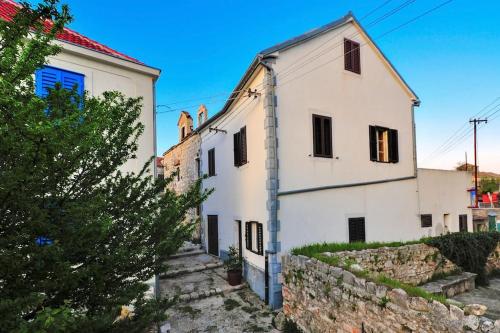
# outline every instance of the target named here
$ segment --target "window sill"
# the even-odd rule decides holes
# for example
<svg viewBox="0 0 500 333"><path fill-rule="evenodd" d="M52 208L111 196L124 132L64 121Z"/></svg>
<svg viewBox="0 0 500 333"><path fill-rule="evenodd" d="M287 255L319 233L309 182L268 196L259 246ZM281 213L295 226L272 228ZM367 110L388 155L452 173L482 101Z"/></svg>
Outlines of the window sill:
<svg viewBox="0 0 500 333"><path fill-rule="evenodd" d="M398 164L399 162L382 161L375 160L371 160L371 162L379 163L384 164Z"/></svg>
<svg viewBox="0 0 500 333"><path fill-rule="evenodd" d="M235 168L239 169L241 168L245 168L250 163L248 160L247 162L238 166L235 165Z"/></svg>

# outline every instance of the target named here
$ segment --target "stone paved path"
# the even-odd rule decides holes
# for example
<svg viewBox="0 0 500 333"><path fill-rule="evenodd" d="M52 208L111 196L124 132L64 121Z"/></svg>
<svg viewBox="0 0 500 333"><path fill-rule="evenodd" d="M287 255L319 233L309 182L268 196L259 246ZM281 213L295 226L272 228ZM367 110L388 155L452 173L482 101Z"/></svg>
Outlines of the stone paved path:
<svg viewBox="0 0 500 333"><path fill-rule="evenodd" d="M485 315L487 317L494 320L500 319L500 278L490 279L490 285L486 287L478 287L472 291L461 294L452 298L464 304L472 304L477 303L485 305L489 308L488 309Z"/></svg>
<svg viewBox="0 0 500 333"><path fill-rule="evenodd" d="M226 280L226 273L220 265L219 259L201 252L196 247L189 251L184 251L181 256L177 256L168 260L169 270L169 275L164 275L160 282L160 291L162 296L169 297L180 295L180 301L166 313L169 315L170 333L195 333L199 332L226 333L280 332L272 327L273 312L245 285L230 287ZM170 274L173 270L176 274Z"/></svg>

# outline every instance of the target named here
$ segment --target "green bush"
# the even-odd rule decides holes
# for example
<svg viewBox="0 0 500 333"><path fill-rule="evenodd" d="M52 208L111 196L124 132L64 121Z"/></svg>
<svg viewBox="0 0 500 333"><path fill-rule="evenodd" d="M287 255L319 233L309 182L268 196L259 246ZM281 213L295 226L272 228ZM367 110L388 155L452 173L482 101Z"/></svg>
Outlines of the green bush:
<svg viewBox="0 0 500 333"><path fill-rule="evenodd" d="M488 256L493 252L500 240L500 233L495 231L490 232L466 233L454 233L432 238L425 240L426 244L438 248L442 255L464 270L478 274L476 281L479 285L485 285L489 283L486 275L485 268Z"/></svg>

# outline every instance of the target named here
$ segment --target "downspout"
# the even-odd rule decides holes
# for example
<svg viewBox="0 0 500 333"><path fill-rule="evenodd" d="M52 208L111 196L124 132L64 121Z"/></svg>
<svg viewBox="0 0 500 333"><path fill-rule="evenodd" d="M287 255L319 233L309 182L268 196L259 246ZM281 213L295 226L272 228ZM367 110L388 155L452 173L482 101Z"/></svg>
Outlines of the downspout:
<svg viewBox="0 0 500 333"><path fill-rule="evenodd" d="M417 163L417 154L416 137L416 133L415 112L415 107L419 107L420 105L420 101L418 100L414 100L411 107L412 121L412 127L413 147L413 154L414 172L414 176L417 177L418 168Z"/></svg>
<svg viewBox="0 0 500 333"><path fill-rule="evenodd" d="M157 122L156 113L156 82L158 78L156 77L155 77L152 82L153 100L153 130L154 140L153 139L154 146L154 160L153 174L155 181L157 178L157 168L156 164L157 146L157 131L156 120ZM156 299L160 299L160 286L159 275L156 274L154 278L155 279L154 284L154 294Z"/></svg>
<svg viewBox="0 0 500 333"><path fill-rule="evenodd" d="M267 174L266 181L267 199L266 206L268 213L267 227L269 232L269 240L265 256L266 260L265 275L265 298L273 308L281 307L282 300L281 293L281 286L278 281L278 275L281 271L278 255L280 251L280 244L278 241L278 233L279 229L278 214L279 203L277 195L278 193L278 160L277 149L278 145L277 138L277 134L275 94L275 78L273 69L262 56L259 62L266 70L264 85L264 102L265 120L264 124L266 135L265 143L266 157L266 168Z"/></svg>

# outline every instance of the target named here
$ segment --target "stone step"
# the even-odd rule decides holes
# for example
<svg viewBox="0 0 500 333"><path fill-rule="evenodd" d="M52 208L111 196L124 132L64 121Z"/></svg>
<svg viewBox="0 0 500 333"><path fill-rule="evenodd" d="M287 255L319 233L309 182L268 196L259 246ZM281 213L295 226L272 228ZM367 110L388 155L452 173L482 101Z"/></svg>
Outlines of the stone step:
<svg viewBox="0 0 500 333"><path fill-rule="evenodd" d="M210 270L222 267L224 263L220 262L214 262L216 263L211 263L196 265L184 268L171 270L168 271L160 274L159 277L160 279L164 279L181 275L189 274L206 270Z"/></svg>
<svg viewBox="0 0 500 333"><path fill-rule="evenodd" d="M197 255L200 254L204 254L205 252L202 248L198 248L196 249L192 249L184 251L179 252L170 256L169 259L180 258L184 257Z"/></svg>
<svg viewBox="0 0 500 333"><path fill-rule="evenodd" d="M467 272L463 272L463 273L455 275L448 276L442 279L441 279L427 283L421 286L420 287L430 293L438 295L442 295L448 298L452 297L459 294L475 289L475 279L477 275L473 273Z"/></svg>
<svg viewBox="0 0 500 333"><path fill-rule="evenodd" d="M180 302L188 302L209 297L217 295L225 295L232 292L243 289L248 287L246 283L242 283L242 284L234 286L227 285L222 287L208 289L206 290L202 290L189 293L185 293L177 296ZM173 301L174 297L170 296L168 299L169 301Z"/></svg>

